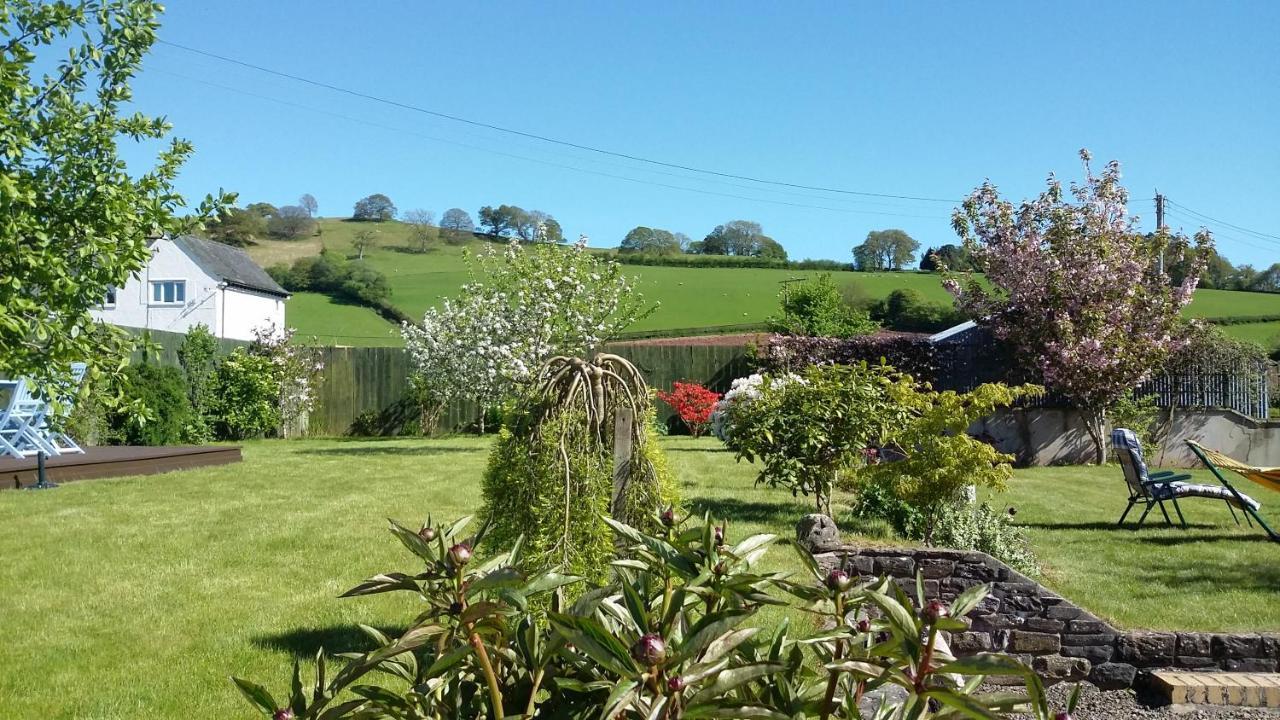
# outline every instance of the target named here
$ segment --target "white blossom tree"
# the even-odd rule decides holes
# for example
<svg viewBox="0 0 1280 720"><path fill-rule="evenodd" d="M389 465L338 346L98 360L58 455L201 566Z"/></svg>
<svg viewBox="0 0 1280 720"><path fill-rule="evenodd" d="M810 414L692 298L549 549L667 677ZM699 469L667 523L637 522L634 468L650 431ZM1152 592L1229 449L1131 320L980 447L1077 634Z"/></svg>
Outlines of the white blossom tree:
<svg viewBox="0 0 1280 720"><path fill-rule="evenodd" d="M468 399L486 409L516 395L535 375L540 364L554 355L582 355L590 352L651 311L617 263L599 260L581 241L570 248L543 245L523 246L513 241L502 251L489 247L468 259L472 276L459 295L426 312L420 324L403 324L402 331L414 368L412 382L424 404L439 408L455 399Z"/></svg>

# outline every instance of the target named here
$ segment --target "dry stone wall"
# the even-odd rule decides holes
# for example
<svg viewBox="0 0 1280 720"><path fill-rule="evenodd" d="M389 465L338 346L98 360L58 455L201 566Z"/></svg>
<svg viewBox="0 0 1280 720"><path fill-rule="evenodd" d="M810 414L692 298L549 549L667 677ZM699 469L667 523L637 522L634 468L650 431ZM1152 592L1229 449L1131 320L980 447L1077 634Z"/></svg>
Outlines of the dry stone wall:
<svg viewBox="0 0 1280 720"><path fill-rule="evenodd" d="M852 577L864 580L890 576L914 597L917 572L923 577L926 600L938 598L948 603L968 587L986 583L992 585L991 595L969 615L970 630L950 635L951 651L960 656L994 650L1017 655L1048 681L1085 680L1105 689L1130 688L1145 670L1160 668L1260 672L1276 672L1280 661L1280 635L1179 632L1120 632L1106 622L985 553L934 549L864 548L840 544L832 521L822 516L807 516L797 528L799 540L814 552L824 573L839 567Z"/></svg>

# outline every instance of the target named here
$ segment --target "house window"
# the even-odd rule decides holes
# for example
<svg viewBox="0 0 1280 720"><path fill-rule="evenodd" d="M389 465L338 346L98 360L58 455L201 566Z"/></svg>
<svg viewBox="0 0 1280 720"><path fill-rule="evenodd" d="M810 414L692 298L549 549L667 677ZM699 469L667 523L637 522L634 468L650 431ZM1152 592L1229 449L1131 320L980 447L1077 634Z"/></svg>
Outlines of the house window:
<svg viewBox="0 0 1280 720"><path fill-rule="evenodd" d="M113 287L109 287L106 292L103 303L103 308L113 308L116 306L117 298L117 288Z"/></svg>
<svg viewBox="0 0 1280 720"><path fill-rule="evenodd" d="M185 281L180 280L151 281L152 295L152 304L185 304Z"/></svg>

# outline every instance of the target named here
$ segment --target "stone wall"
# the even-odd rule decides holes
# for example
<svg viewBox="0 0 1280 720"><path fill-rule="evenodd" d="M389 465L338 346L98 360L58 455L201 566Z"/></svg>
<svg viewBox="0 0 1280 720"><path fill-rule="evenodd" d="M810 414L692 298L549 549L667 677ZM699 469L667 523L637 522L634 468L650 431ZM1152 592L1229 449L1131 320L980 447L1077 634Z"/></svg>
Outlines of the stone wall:
<svg viewBox="0 0 1280 720"><path fill-rule="evenodd" d="M1210 410L1176 411L1171 422L1166 421L1160 450L1148 462L1160 467L1195 467L1199 463L1184 443L1189 438L1254 466L1280 466L1280 422L1257 420L1231 410ZM1093 445L1079 413L1073 409L1053 408L1017 408L1003 410L972 425L970 433L992 439L997 448L1016 457L1020 465L1084 464L1094 462Z"/></svg>
<svg viewBox="0 0 1280 720"><path fill-rule="evenodd" d="M1173 632L1124 632L984 553L933 549L880 549L838 545L831 540L838 538L829 519L809 515L798 528L799 540L813 549L824 573L839 567L852 577L864 580L890 576L914 597L917 571L924 579L926 599L953 600L961 591L984 582L993 585L991 595L969 615L970 631L951 634L949 640L952 653L960 655L996 650L1016 655L1050 682L1083 679L1108 690L1132 686L1143 670L1159 668L1261 672L1275 672L1280 662L1280 635Z"/></svg>

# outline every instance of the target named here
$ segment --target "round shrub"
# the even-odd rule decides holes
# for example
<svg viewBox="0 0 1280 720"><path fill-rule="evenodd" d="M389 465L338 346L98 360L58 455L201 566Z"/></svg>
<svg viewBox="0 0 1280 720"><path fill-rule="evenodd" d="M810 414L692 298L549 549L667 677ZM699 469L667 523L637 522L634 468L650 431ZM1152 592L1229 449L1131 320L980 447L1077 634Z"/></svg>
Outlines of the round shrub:
<svg viewBox="0 0 1280 720"><path fill-rule="evenodd" d="M262 436L277 429L281 422L279 401L280 381L278 366L268 357L248 353L242 348L237 348L219 364L213 380L211 407L215 429L220 438L236 440Z"/></svg>
<svg viewBox="0 0 1280 720"><path fill-rule="evenodd" d="M125 390L126 398L137 401L142 406L111 413L110 436L121 444L151 446L181 444L185 439L185 433L194 418L183 373L174 367L140 364L127 368Z"/></svg>

